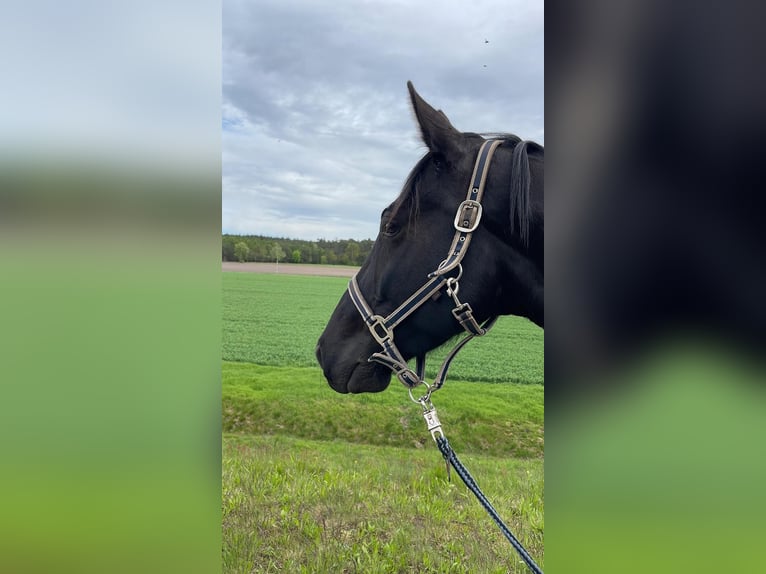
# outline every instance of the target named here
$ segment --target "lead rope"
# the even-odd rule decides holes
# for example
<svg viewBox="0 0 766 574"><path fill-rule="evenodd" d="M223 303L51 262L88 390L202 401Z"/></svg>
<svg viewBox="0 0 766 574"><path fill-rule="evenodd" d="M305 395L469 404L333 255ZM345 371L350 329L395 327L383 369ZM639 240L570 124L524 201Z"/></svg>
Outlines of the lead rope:
<svg viewBox="0 0 766 574"><path fill-rule="evenodd" d="M443 432L435 409L428 396L424 396L418 401L423 408L423 415L429 430L444 458L447 463L447 468L449 472L449 464L453 467L458 475L488 513L531 571L536 574L544 574L531 556L501 518L493 506L483 493L469 471L461 462L452 448Z"/></svg>

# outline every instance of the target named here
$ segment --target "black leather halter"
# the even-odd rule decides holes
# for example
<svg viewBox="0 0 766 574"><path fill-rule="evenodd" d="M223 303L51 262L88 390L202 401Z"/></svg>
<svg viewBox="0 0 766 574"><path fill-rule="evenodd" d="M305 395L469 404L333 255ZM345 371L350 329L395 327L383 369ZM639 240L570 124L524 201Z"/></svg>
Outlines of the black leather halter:
<svg viewBox="0 0 766 574"><path fill-rule="evenodd" d="M377 362L389 367L409 390L411 398L416 402L427 401L431 393L443 385L449 365L456 354L472 337L485 335L496 320L496 316L488 319L482 326L475 320L470 304L461 302L458 297L459 281L462 275L461 262L467 251L474 231L478 228L482 214L481 201L491 160L496 148L502 144L502 140L485 140L478 153L466 198L458 207L454 222L455 234L447 256L434 271L428 274L426 283L386 317L375 314L365 299L360 289L355 275L349 283L348 291L353 302L375 340L381 345L383 352L375 353L367 360ZM452 314L468 334L447 356L433 384L424 382L425 354L417 356L417 373L411 369L394 343L394 329L444 287L455 303ZM427 395L416 400L412 395L412 389L421 384L427 388ZM457 276L446 275L457 268Z"/></svg>

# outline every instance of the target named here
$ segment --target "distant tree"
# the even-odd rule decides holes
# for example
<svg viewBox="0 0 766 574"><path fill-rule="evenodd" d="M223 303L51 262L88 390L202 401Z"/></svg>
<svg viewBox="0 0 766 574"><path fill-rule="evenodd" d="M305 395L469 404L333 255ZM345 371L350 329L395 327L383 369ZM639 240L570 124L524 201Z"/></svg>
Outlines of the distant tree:
<svg viewBox="0 0 766 574"><path fill-rule="evenodd" d="M345 263L348 264L353 265L358 263L360 252L360 248L358 243L353 240L349 240L346 245L344 252Z"/></svg>
<svg viewBox="0 0 766 574"><path fill-rule="evenodd" d="M222 243L222 261L232 261L236 259L234 251L234 246L235 242L233 238L225 236L223 236Z"/></svg>
<svg viewBox="0 0 766 574"><path fill-rule="evenodd" d="M284 250L282 248L279 243L274 243L272 250L272 255L275 257L277 264L281 258L284 260L285 254Z"/></svg>
<svg viewBox="0 0 766 574"><path fill-rule="evenodd" d="M297 249L294 249L292 253L292 262L295 263L301 263L301 251Z"/></svg>
<svg viewBox="0 0 766 574"><path fill-rule="evenodd" d="M239 262L243 262L247 261L250 255L250 249L245 242L237 242L234 247L234 254L236 258Z"/></svg>
<svg viewBox="0 0 766 574"><path fill-rule="evenodd" d="M266 242L262 240L256 239L255 242L255 246L253 252L253 260L258 261L267 261L269 258L269 250L268 246Z"/></svg>

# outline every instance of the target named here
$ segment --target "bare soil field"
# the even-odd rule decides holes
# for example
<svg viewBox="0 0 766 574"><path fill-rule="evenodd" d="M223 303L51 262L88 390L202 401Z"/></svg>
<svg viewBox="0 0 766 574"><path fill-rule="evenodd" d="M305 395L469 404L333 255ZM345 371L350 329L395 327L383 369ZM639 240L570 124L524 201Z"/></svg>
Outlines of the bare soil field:
<svg viewBox="0 0 766 574"><path fill-rule="evenodd" d="M325 265L282 263L277 264L272 262L247 262L243 263L235 262L222 262L222 271L244 272L255 273L277 273L291 275L308 275L342 277L351 277L358 271L358 267L345 266Z"/></svg>

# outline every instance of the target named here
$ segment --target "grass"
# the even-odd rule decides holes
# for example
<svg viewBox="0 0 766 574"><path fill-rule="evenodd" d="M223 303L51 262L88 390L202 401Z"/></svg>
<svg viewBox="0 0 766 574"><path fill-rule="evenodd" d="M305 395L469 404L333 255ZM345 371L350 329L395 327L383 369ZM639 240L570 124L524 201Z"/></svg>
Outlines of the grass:
<svg viewBox="0 0 766 574"><path fill-rule="evenodd" d="M314 346L348 281L343 278L223 273L223 289L223 573L298 572L363 573L434 572L526 572L526 568L488 516L455 475L450 483L440 454L427 431L418 407L395 380L383 394L339 395L330 390L313 356ZM544 566L543 537L543 461L544 445L543 390L543 380L542 331L524 319L502 318L488 336L473 342L457 358L445 387L432 397L448 439L495 507L540 565ZM442 348L431 361L433 366L448 351Z"/></svg>
<svg viewBox="0 0 766 574"><path fill-rule="evenodd" d="M317 365L314 353L315 345L348 282L347 278L299 276L247 273L223 273L223 343L222 356L224 360L256 363L261 365L313 367ZM542 383L544 378L542 355L543 331L528 320L514 317L502 317L487 336L470 342L461 352L450 370L450 377L454 379L496 382ZM440 362L450 349L451 344L433 352L426 375L433 377Z"/></svg>
<svg viewBox="0 0 766 574"><path fill-rule="evenodd" d="M410 401L404 388L395 381L387 392L361 395L339 395L329 389L318 368L277 368L249 364L224 362L223 367L223 431L250 434L277 434L321 440L344 440L352 443L419 448L432 445L419 406ZM543 388L539 385L493 385L449 380L444 388L434 395L433 399L445 432L458 453L468 452L503 457L538 458L543 457Z"/></svg>
<svg viewBox="0 0 766 574"><path fill-rule="evenodd" d="M476 501L455 476L449 483L439 454L433 450L349 445L343 441L327 442L276 436L229 436L225 440L223 454L223 529L226 542L223 553L223 571L235 573L264 572L401 573L477 573L526 572L526 568ZM522 461L472 456L465 461L482 480L482 486L510 527L542 565L543 551L542 460Z"/></svg>

